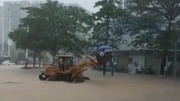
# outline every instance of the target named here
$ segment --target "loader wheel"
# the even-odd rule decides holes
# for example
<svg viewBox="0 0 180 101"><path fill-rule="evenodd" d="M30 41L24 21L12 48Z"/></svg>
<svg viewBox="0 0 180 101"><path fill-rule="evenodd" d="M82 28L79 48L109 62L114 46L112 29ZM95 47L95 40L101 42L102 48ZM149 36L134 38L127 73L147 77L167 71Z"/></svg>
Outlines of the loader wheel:
<svg viewBox="0 0 180 101"><path fill-rule="evenodd" d="M88 77L84 77L85 80L90 80L90 78Z"/></svg>
<svg viewBox="0 0 180 101"><path fill-rule="evenodd" d="M57 75L53 75L55 76L50 76L46 79L49 81L57 81Z"/></svg>
<svg viewBox="0 0 180 101"><path fill-rule="evenodd" d="M39 76L39 79L42 80L46 80L47 78L45 74L43 73L42 72Z"/></svg>
<svg viewBox="0 0 180 101"><path fill-rule="evenodd" d="M84 82L85 81L84 77L75 77L73 80L73 82L77 83Z"/></svg>

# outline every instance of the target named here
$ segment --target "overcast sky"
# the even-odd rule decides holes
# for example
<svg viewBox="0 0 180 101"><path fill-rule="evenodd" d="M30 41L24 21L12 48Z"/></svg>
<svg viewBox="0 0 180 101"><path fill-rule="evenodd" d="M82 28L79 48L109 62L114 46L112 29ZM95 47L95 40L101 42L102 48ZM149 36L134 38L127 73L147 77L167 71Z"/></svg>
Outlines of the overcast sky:
<svg viewBox="0 0 180 101"><path fill-rule="evenodd" d="M93 7L95 3L96 2L100 0L57 0L64 3L76 3L83 7L84 8L92 12L96 12L98 9L99 8L95 8ZM0 0L0 5L2 6L4 1L47 1L45 0Z"/></svg>

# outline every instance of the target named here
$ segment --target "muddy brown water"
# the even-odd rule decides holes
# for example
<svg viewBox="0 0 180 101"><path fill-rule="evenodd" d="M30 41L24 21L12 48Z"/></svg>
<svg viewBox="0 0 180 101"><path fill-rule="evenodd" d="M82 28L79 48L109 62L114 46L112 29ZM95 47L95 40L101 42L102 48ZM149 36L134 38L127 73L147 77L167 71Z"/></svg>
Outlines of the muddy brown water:
<svg viewBox="0 0 180 101"><path fill-rule="evenodd" d="M90 80L83 83L73 84L75 83L61 82L53 82L47 81L49 82L40 81L38 78L39 72L44 69L38 69L22 70L20 66L0 66L0 101L180 101L180 82L178 79L174 80L173 78L162 78L157 76L139 75L124 74L120 73L115 73L114 77L111 77L109 72L105 77L100 72L89 70L85 72L86 76L90 77Z"/></svg>

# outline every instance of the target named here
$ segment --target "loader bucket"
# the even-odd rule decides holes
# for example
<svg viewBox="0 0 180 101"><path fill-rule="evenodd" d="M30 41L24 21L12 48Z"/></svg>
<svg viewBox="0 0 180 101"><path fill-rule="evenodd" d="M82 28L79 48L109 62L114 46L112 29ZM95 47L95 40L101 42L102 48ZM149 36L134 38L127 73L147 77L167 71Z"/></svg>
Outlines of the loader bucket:
<svg viewBox="0 0 180 101"><path fill-rule="evenodd" d="M112 55L112 53L110 52L108 53L107 53L102 56L100 54L96 54L96 58L98 62L98 64L105 64L111 59Z"/></svg>

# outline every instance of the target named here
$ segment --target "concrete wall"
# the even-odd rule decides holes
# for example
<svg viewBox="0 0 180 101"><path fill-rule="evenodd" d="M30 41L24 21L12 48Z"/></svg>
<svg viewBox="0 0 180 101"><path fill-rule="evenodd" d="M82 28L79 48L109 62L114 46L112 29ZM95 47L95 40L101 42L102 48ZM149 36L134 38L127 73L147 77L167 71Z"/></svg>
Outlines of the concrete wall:
<svg viewBox="0 0 180 101"><path fill-rule="evenodd" d="M137 51L135 52L130 51L124 52L119 51L115 52L115 59L118 64L119 69L120 68L123 68L127 66L128 62L128 58L130 57L133 58L133 62L136 61L138 62L139 66L145 67L144 66L148 67L151 66L153 70L154 70L156 74L159 74L160 72L161 58L158 58L154 56L148 55L144 55L144 54Z"/></svg>
<svg viewBox="0 0 180 101"><path fill-rule="evenodd" d="M128 54L123 54L116 52L114 56L115 56L115 62L117 62L119 68L123 68L127 66L128 62Z"/></svg>
<svg viewBox="0 0 180 101"><path fill-rule="evenodd" d="M150 66L151 66L153 70L154 70L156 74L160 74L161 58L153 57L155 56L150 56L146 55L145 58L145 65L149 67Z"/></svg>
<svg viewBox="0 0 180 101"><path fill-rule="evenodd" d="M134 53L132 55L131 51L127 52L123 53L125 52L117 51L119 52L115 52L115 59L117 63L119 68L125 68L127 66L128 62L128 58L131 57L135 59L135 61L143 61L143 60L145 61L140 63L140 64L144 63L144 66L148 67L152 66L150 67L154 70L155 74L159 75L160 74L161 62L162 61L161 57L157 57L152 55L145 55L137 53L138 54ZM178 72L179 77L180 75L180 61L177 61L176 65ZM168 62L172 62L174 61L170 61Z"/></svg>
<svg viewBox="0 0 180 101"><path fill-rule="evenodd" d="M144 67L145 63L145 56L137 53L138 54L133 53L132 54L130 50L129 52L122 52L124 53L119 52L115 52L115 59L119 67L119 68L123 68L127 66L128 64L128 59L131 58L133 59L132 63L136 62L137 63L139 67Z"/></svg>

